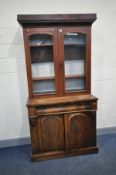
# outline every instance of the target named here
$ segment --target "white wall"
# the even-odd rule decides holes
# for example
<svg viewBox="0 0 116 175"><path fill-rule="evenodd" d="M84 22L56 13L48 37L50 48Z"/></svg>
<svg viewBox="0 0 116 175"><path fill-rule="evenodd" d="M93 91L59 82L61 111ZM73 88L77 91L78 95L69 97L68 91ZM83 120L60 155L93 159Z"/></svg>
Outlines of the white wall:
<svg viewBox="0 0 116 175"><path fill-rule="evenodd" d="M22 32L21 28L16 20L18 14L24 14L57 13L97 13L98 20L93 24L92 31L92 94L96 95L99 99L98 104L97 128L100 128L116 126L116 115L115 111L116 103L116 41L116 1L114 0L56 0L58 1L52 0L0 0L0 140L13 138L24 137L29 135L29 131L27 115L27 110L25 106L28 94L27 89L26 72L25 67L24 52Z"/></svg>

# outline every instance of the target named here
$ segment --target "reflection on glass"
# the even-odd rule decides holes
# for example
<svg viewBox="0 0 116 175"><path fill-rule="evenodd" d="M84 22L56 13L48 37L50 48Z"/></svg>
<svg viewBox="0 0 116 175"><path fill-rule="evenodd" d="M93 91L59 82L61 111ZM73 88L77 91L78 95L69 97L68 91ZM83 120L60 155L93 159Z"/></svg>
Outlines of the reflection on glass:
<svg viewBox="0 0 116 175"><path fill-rule="evenodd" d="M65 87L66 91L74 91L82 89L86 88L85 87L85 66L86 48L86 35L82 33L68 33L64 35L64 55L65 73ZM81 80L80 78L81 76Z"/></svg>
<svg viewBox="0 0 116 175"><path fill-rule="evenodd" d="M52 43L53 39L51 35L45 34L37 34L35 35L31 35L29 39L30 43L31 62L32 73L33 85L33 90L35 94L37 94L55 92L55 84L54 71L53 54L53 47Z"/></svg>
<svg viewBox="0 0 116 175"><path fill-rule="evenodd" d="M65 34L64 37L64 44L85 44L85 35L81 33L67 33L69 34Z"/></svg>
<svg viewBox="0 0 116 175"><path fill-rule="evenodd" d="M52 37L50 35L46 34L38 34L34 35L31 35L30 38L30 45L37 45L48 44L52 44Z"/></svg>

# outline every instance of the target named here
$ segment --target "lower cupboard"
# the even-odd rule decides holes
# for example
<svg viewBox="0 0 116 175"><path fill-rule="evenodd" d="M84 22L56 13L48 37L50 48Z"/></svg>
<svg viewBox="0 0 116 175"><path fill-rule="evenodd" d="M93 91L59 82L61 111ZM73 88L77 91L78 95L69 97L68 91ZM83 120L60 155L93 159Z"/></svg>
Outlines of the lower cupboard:
<svg viewBox="0 0 116 175"><path fill-rule="evenodd" d="M98 151L98 149L96 146L96 111L85 111L81 112L63 113L62 114L38 115L31 118L30 119L31 142L32 144L32 160L41 160L55 158L60 157L64 157L74 155L83 154L94 153Z"/></svg>

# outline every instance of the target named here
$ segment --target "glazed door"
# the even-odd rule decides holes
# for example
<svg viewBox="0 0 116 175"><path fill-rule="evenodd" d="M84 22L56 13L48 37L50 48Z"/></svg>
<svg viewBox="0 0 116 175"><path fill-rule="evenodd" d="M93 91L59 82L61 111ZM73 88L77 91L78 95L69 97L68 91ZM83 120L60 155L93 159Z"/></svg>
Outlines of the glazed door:
<svg viewBox="0 0 116 175"><path fill-rule="evenodd" d="M29 44L25 44L26 46L26 50L27 68L28 80L30 96L33 97L37 97L37 96L41 97L46 96L58 96L59 92L59 86L58 88L59 82L59 74L58 59L56 59L58 56L58 52L57 41L58 43L57 36L57 28L53 27L54 28L32 28L26 29L24 30L25 34L25 42Z"/></svg>
<svg viewBox="0 0 116 175"><path fill-rule="evenodd" d="M59 36L60 59L61 71L61 76L60 74L61 80L61 88L63 91L62 93L65 95L71 94L84 93L90 92L90 31L89 27L66 27L62 28L59 28L58 32Z"/></svg>
<svg viewBox="0 0 116 175"><path fill-rule="evenodd" d="M94 147L96 144L96 113L94 112L81 112L79 113L65 114L65 127L66 139L66 143L67 151L70 152L76 151L78 149L86 147Z"/></svg>

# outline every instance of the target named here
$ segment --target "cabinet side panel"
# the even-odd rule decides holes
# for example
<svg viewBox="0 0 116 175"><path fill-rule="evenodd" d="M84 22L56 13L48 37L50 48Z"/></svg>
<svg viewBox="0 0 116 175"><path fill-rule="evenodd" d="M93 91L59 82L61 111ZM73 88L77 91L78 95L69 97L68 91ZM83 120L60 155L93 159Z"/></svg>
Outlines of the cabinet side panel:
<svg viewBox="0 0 116 175"><path fill-rule="evenodd" d="M27 32L26 34L26 30L24 27L23 32L24 42L25 50L25 54L26 64L26 68L27 76L28 84L29 98L31 98L33 96L32 91L32 75L31 68L30 53L29 46Z"/></svg>
<svg viewBox="0 0 116 175"><path fill-rule="evenodd" d="M42 151L41 144L41 138L40 125L39 121L36 119L30 119L30 127L31 139L32 149L32 153L35 154Z"/></svg>

